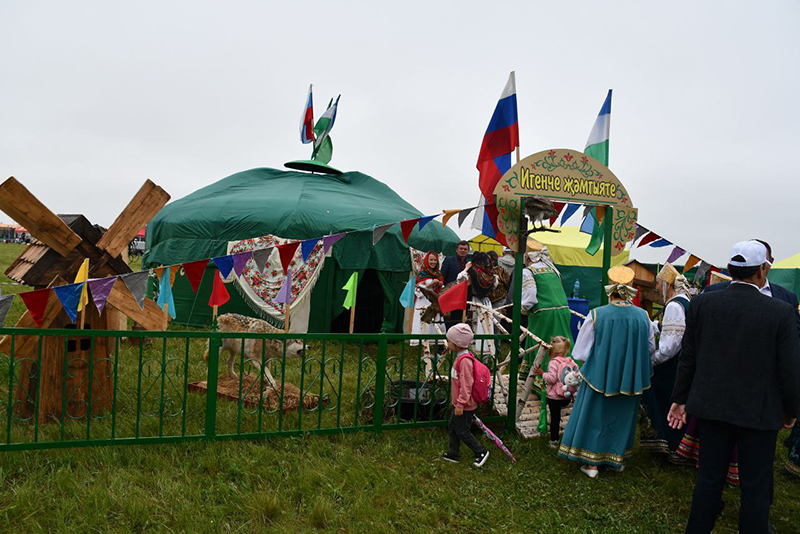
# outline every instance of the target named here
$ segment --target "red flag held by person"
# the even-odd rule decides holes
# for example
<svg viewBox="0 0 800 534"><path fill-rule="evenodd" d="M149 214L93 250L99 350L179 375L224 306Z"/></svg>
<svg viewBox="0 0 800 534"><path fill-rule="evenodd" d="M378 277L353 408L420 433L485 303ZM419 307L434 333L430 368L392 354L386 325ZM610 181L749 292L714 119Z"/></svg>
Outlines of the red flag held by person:
<svg viewBox="0 0 800 534"><path fill-rule="evenodd" d="M439 306L443 314L451 312L455 310L464 310L467 306L468 282L464 281L457 284L439 296L438 299Z"/></svg>

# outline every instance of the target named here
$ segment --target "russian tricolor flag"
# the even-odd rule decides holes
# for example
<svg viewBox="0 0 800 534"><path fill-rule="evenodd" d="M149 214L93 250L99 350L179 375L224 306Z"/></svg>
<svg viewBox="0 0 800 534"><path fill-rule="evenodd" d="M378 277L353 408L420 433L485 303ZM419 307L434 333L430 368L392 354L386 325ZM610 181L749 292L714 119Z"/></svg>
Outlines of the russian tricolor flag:
<svg viewBox="0 0 800 534"><path fill-rule="evenodd" d="M308 97L301 120L300 127L301 141L304 145L314 141L313 124L313 98L312 91L313 83L309 87Z"/></svg>
<svg viewBox="0 0 800 534"><path fill-rule="evenodd" d="M494 204L494 190L503 175L511 166L511 154L519 145L519 138L517 104L515 81L515 73L512 71L495 109L483 139L477 164L479 172L479 185L484 201L489 203L484 210L478 210L472 226L481 230L483 234L499 240L505 244L501 234L497 232L497 220L498 212Z"/></svg>

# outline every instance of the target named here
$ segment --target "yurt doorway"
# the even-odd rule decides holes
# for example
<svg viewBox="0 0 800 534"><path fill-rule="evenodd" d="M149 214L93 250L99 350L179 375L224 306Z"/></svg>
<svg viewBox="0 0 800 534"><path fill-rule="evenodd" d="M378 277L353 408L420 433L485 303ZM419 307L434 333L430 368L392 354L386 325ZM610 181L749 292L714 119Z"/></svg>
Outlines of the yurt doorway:
<svg viewBox="0 0 800 534"><path fill-rule="evenodd" d="M381 331L384 319L384 293L377 275L377 271L373 269L366 269L363 273L358 285L354 331L356 333L377 333ZM335 333L349 333L350 311L342 308L342 313L332 320L330 332Z"/></svg>

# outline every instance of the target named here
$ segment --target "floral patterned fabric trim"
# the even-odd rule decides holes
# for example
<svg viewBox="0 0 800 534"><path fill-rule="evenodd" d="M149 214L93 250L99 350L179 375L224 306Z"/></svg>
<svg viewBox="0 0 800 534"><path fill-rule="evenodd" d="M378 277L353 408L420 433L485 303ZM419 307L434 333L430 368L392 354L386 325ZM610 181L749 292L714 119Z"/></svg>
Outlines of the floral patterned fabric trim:
<svg viewBox="0 0 800 534"><path fill-rule="evenodd" d="M568 447L562 444L557 452L558 456L572 460L579 461L591 465L609 465L615 467L621 467L625 459L630 458L633 453L632 449L626 449L622 456L612 453L597 453L583 449Z"/></svg>

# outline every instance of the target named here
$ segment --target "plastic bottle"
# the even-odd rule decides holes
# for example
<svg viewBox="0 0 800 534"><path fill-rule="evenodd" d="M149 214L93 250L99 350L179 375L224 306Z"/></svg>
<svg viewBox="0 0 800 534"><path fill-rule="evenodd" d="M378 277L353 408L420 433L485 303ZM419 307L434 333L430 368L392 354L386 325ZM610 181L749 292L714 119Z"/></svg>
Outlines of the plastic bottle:
<svg viewBox="0 0 800 534"><path fill-rule="evenodd" d="M572 298L579 298L580 286L580 282L577 278L574 284Z"/></svg>

